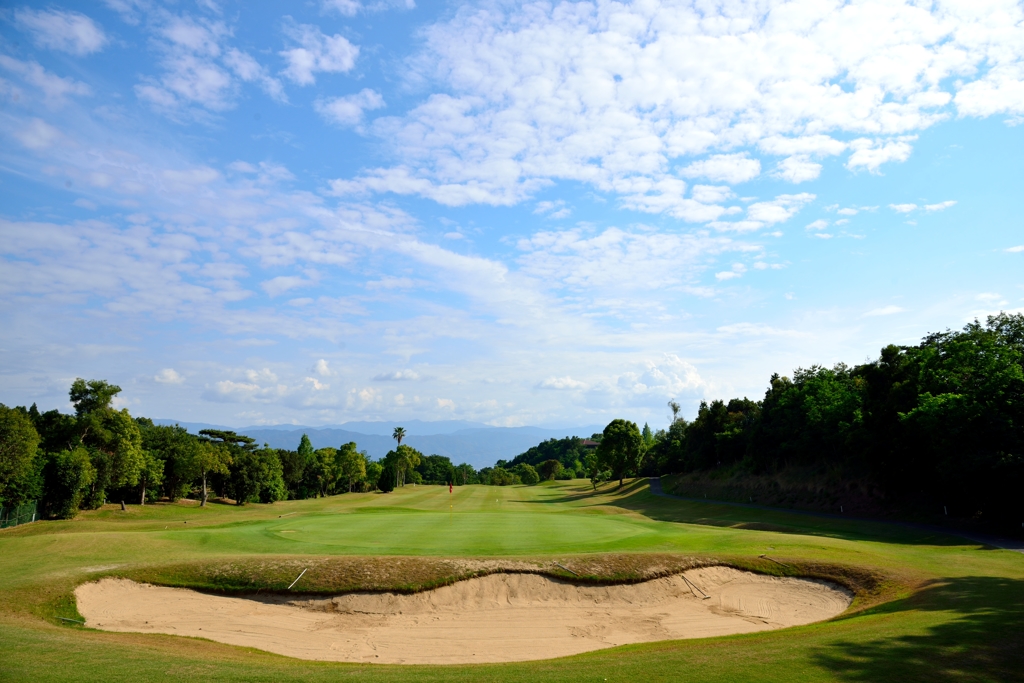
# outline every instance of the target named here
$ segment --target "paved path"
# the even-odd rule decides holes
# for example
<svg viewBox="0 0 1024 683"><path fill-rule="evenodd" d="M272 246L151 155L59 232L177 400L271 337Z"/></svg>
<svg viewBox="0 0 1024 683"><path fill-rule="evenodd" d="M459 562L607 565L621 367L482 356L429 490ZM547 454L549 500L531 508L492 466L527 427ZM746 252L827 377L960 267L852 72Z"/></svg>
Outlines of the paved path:
<svg viewBox="0 0 1024 683"><path fill-rule="evenodd" d="M730 506L813 517L837 519L895 525L905 528L960 537L981 544L1017 552L1024 553L1024 541L992 537L936 526L857 517L835 514L766 506L749 503L741 503L700 498L692 498L664 493L660 478L652 477L649 480L650 490L653 495L686 501Z"/></svg>

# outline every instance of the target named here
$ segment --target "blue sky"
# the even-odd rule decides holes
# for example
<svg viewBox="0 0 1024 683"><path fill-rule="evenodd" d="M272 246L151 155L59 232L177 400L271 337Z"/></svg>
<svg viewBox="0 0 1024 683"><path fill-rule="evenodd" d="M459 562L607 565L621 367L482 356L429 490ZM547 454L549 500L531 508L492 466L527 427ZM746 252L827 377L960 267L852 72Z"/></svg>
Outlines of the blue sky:
<svg viewBox="0 0 1024 683"><path fill-rule="evenodd" d="M507 426L593 424L621 416L662 427L672 398L692 417L701 398L762 397L770 374L816 363L864 362L889 342L904 343L1000 310L1024 311L1024 233L1019 206L1024 168L1024 10L1020 2L423 3L328 0L301 3L159 2L108 0L104 3L5 3L0 12L0 288L0 402L66 409L68 384L77 376L115 381L133 414L231 425L461 419Z"/></svg>

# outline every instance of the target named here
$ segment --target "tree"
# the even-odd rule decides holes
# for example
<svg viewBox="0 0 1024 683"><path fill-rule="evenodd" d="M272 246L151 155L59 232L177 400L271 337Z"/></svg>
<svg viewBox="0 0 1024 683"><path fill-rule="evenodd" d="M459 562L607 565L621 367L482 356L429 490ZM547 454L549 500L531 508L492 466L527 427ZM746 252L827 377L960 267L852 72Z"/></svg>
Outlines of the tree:
<svg viewBox="0 0 1024 683"><path fill-rule="evenodd" d="M397 441L397 446L401 446L402 441L406 435L406 430L402 427L394 427L392 438Z"/></svg>
<svg viewBox="0 0 1024 683"><path fill-rule="evenodd" d="M615 419L603 430L603 438L597 449L597 456L602 468L610 470L613 478L619 479L619 486L623 486L624 478L634 472L639 465L644 452L644 441L639 429L635 423L621 419Z"/></svg>
<svg viewBox="0 0 1024 683"><path fill-rule="evenodd" d="M206 505L208 498L208 475L213 474L227 475L232 461L231 455L224 443L210 440L201 440L194 454L194 462L201 481L201 507Z"/></svg>
<svg viewBox="0 0 1024 683"><path fill-rule="evenodd" d="M602 467L596 452L590 452L584 456L584 467L595 491L598 485L608 480L611 473Z"/></svg>
<svg viewBox="0 0 1024 683"><path fill-rule="evenodd" d="M474 467L467 463L462 463L455 467L456 473L456 478L455 485L464 485L478 482L478 476Z"/></svg>
<svg viewBox="0 0 1024 683"><path fill-rule="evenodd" d="M519 476L499 466L489 469L486 473L486 480L489 485L496 486L506 486L521 483ZM482 469L481 473L483 476L484 472Z"/></svg>
<svg viewBox="0 0 1024 683"><path fill-rule="evenodd" d="M644 426L641 433L643 438L645 451L649 449L654 445L655 439L654 435L648 424L645 422Z"/></svg>
<svg viewBox="0 0 1024 683"><path fill-rule="evenodd" d="M282 468L275 449L266 447L261 449L241 449L230 466L229 485L237 506L252 502L271 503L284 498L287 494L282 475Z"/></svg>
<svg viewBox="0 0 1024 683"><path fill-rule="evenodd" d="M199 466L201 445L197 438L178 425L171 426L155 425L147 418L135 418L141 429L143 449L163 462L162 492L172 503L191 492L193 482L202 475Z"/></svg>
<svg viewBox="0 0 1024 683"><path fill-rule="evenodd" d="M407 474L415 469L420 464L423 457L422 453L406 445L399 445L395 450L389 451L382 460L383 468L394 478L394 485L391 490L405 484Z"/></svg>
<svg viewBox="0 0 1024 683"><path fill-rule="evenodd" d="M15 506L23 503L27 492L26 481L32 473L40 438L27 412L23 409L12 409L0 404L0 505Z"/></svg>
<svg viewBox="0 0 1024 683"><path fill-rule="evenodd" d="M540 482L540 477L536 469L531 465L525 463L521 463L515 466L514 471L519 477L523 484L528 485L534 485Z"/></svg>
<svg viewBox="0 0 1024 683"><path fill-rule="evenodd" d="M354 485L366 477L367 475L366 461L363 455L357 451L357 444L354 442L349 442L341 446L337 454L339 476L339 480L347 483L347 489L350 494Z"/></svg>
<svg viewBox="0 0 1024 683"><path fill-rule="evenodd" d="M314 451L312 459L306 466L301 489L301 497L325 497L336 492L335 488L341 479L340 464L338 460L338 450L332 447L325 447Z"/></svg>
<svg viewBox="0 0 1024 683"><path fill-rule="evenodd" d="M421 476L424 483L437 485L442 484L454 484L457 478L455 469L449 457L440 455L432 454L422 458L416 470Z"/></svg>
<svg viewBox="0 0 1024 683"><path fill-rule="evenodd" d="M394 490L396 482L396 477L394 474L394 465L389 465L386 461L379 463L374 463L379 469L380 473L377 479L376 487L383 493L388 493Z"/></svg>
<svg viewBox="0 0 1024 683"><path fill-rule="evenodd" d="M561 462L552 458L541 463L536 468L536 473L539 475L540 479L546 481L556 479L563 469L563 466Z"/></svg>
<svg viewBox="0 0 1024 683"><path fill-rule="evenodd" d="M159 488L162 484L165 464L163 460L159 459L148 451L144 451L143 456L143 464L140 470L138 482L140 489L140 505L144 505L147 498L147 492L151 495L151 500L155 500L158 495Z"/></svg>
<svg viewBox="0 0 1024 683"><path fill-rule="evenodd" d="M300 463L303 470L302 481L307 482L310 478L307 471L313 468L317 463L317 458L309 437L304 433L301 438L297 451L298 462ZM309 488L317 489L315 485Z"/></svg>
<svg viewBox="0 0 1024 683"><path fill-rule="evenodd" d="M95 412L109 410L113 399L122 390L118 386L109 384L104 380L91 380L87 381L78 377L72 384L69 393L71 401L79 418Z"/></svg>
<svg viewBox="0 0 1024 683"><path fill-rule="evenodd" d="M365 479L368 485L367 488L372 491L374 488L378 488L378 483L382 476L383 469L380 463L368 460L365 453L361 453L366 463L365 467L366 471Z"/></svg>
<svg viewBox="0 0 1024 683"><path fill-rule="evenodd" d="M80 378L74 381L69 391L69 396L75 408L77 420L78 441L88 449L96 475L92 481L90 494L86 502L87 507L96 508L104 503L107 488L123 488L136 486L145 461L140 428L126 409L118 411L111 407L112 400L122 389L103 380L84 380Z"/></svg>
<svg viewBox="0 0 1024 683"><path fill-rule="evenodd" d="M44 507L49 517L61 519L70 519L75 516L96 474L87 449L81 446L74 449L48 455L43 471L44 489Z"/></svg>

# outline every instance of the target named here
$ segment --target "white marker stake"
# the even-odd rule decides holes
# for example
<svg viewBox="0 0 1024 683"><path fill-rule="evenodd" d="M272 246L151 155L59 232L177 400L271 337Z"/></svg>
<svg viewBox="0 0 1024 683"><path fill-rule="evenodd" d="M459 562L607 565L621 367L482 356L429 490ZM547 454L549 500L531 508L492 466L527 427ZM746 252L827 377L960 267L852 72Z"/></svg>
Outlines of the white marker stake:
<svg viewBox="0 0 1024 683"><path fill-rule="evenodd" d="M288 588L289 591L302 577L306 572L309 568L305 568L300 574L292 583Z"/></svg>

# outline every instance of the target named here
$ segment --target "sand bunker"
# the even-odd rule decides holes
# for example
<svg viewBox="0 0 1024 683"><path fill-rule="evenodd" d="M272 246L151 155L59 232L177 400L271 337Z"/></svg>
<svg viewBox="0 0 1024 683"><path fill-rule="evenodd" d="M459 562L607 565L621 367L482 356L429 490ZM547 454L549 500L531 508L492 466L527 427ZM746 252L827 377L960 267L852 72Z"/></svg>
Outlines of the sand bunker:
<svg viewBox="0 0 1024 683"><path fill-rule="evenodd" d="M413 595L386 593L355 593L327 599L293 599L278 596L226 597L111 578L82 585L76 591L78 608L90 627L112 631L150 632L199 637L310 660L419 664L436 664L522 661L557 657L631 643L743 633L780 628L823 620L845 611L853 597L847 590L826 582L764 576L723 567L709 567L635 585L581 586L534 574L496 574Z"/></svg>

